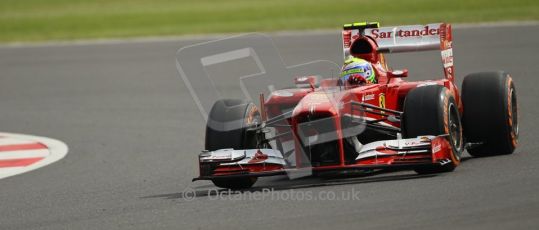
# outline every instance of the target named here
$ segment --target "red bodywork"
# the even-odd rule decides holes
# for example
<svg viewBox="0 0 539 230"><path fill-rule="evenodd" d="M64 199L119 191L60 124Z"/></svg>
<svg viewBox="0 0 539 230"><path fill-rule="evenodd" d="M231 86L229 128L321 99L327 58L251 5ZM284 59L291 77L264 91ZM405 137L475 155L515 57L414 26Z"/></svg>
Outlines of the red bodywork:
<svg viewBox="0 0 539 230"><path fill-rule="evenodd" d="M320 87L306 87L274 92L263 102L262 117L269 120L281 116L285 113L291 111L291 116L278 122L281 126L275 126L276 134L284 134L276 138L279 143L294 142L295 164L285 165L266 163L215 165L209 175L201 162L201 175L198 179L210 179L218 177L265 176L287 173L293 171L310 170L317 171L359 169L406 168L414 168L420 166L439 164L452 159L451 146L445 137L440 136L422 140L417 139L417 143L409 143L411 148L422 143L428 143L428 149L424 152L401 154L405 150L383 145L376 147L376 151L385 154L374 157L367 157L358 159L353 162L347 161L341 124L341 118L347 116L364 116L371 120L383 120L385 126L400 129L400 122L388 119L387 115L383 110L376 113L362 113L352 108L355 101L392 111L402 111L405 98L410 90L422 85L438 84L447 88L454 97L461 113L462 105L458 89L454 82L453 57L451 51L451 28L449 24L440 24L439 30L440 46L445 77L438 80L424 81L404 81L402 73L389 69L375 39L367 35L351 37L348 29L343 31L343 46L347 48L354 47L355 43L369 44L372 52L364 53L355 53L350 49L350 55L364 59L372 63L379 83L360 86L338 86L335 79L325 79L320 82ZM303 148L298 128L308 115L333 119L337 137L338 162L328 165L310 165L302 154ZM306 78L309 84L313 85L312 78ZM257 153L257 159L264 156Z"/></svg>

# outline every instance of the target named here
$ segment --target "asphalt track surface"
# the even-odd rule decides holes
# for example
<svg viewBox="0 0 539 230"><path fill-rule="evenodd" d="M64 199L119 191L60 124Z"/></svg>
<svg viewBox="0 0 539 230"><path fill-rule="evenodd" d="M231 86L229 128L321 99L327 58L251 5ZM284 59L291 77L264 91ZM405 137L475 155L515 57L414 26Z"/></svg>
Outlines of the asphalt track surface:
<svg viewBox="0 0 539 230"><path fill-rule="evenodd" d="M180 47L201 42L205 39L131 43L19 47L0 47L0 128L2 132L23 133L50 137L64 141L70 148L69 154L61 161L35 171L0 180L0 229L353 229L535 229L539 223L539 154L538 89L539 25L455 29L454 34L457 80L461 82L465 74L478 71L504 69L512 74L517 87L520 110L520 145L513 155L484 158L471 158L466 154L464 162L455 172L429 177L418 177L412 171L365 177L327 179L309 178L291 181L282 178L266 178L258 182L253 191L274 187L274 194L283 194L291 191L318 194L331 191L337 194L356 191L360 200L323 201L305 200L220 200L206 193L215 187L206 182L191 183L190 179L197 175L197 153L203 148L204 122L175 67L175 53ZM318 59L341 61L339 33L335 33L274 36L275 43L288 66ZM437 59L430 64L421 54L396 55L390 59L392 67L409 67L411 79L424 79L442 71ZM192 201L183 200L182 192L187 186L195 189L198 196Z"/></svg>

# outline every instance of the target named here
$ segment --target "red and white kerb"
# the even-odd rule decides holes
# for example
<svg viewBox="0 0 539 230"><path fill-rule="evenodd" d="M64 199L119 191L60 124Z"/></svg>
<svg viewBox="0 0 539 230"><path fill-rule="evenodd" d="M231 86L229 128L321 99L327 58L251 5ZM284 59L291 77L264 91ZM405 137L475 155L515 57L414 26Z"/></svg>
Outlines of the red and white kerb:
<svg viewBox="0 0 539 230"><path fill-rule="evenodd" d="M0 179L26 172L39 168L57 161L63 158L67 154L68 148L63 142L48 138L18 134L4 133L0 133Z"/></svg>

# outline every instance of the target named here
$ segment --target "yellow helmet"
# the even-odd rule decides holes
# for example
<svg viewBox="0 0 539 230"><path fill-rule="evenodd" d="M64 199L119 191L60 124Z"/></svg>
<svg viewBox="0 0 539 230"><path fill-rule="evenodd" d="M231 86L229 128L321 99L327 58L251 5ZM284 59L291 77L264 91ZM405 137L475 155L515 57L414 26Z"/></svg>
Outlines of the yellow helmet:
<svg viewBox="0 0 539 230"><path fill-rule="evenodd" d="M374 70L372 64L365 60L355 57L351 57L346 60L342 69L340 78L342 82L348 82L352 84L376 83L376 78Z"/></svg>

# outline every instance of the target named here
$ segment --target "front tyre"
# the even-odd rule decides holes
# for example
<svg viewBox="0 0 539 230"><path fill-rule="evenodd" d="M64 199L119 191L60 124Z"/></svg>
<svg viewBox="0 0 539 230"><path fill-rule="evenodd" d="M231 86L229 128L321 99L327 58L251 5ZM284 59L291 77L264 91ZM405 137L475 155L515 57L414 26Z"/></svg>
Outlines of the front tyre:
<svg viewBox="0 0 539 230"><path fill-rule="evenodd" d="M415 169L416 173L423 174L448 172L452 171L458 166L463 149L463 140L462 129L458 107L453 96L447 88L439 85L433 85L414 88L407 95L404 103L403 122L403 135L407 138L413 138L424 135L432 135L436 136L440 135L447 134L452 149L450 162L446 164L419 168Z"/></svg>
<svg viewBox="0 0 539 230"><path fill-rule="evenodd" d="M260 114L257 108L253 103L241 100L229 99L224 99L215 102L209 114L206 130L205 149L211 151L228 148L239 149L250 149L259 148L261 144L260 138L256 133L250 132L246 129L261 122ZM231 189L244 189L252 187L257 180L257 177L237 177L239 178L213 179L212 181L216 186Z"/></svg>
<svg viewBox="0 0 539 230"><path fill-rule="evenodd" d="M463 120L464 132L467 142L480 144L476 147L467 150L469 154L476 157L488 156L513 153L517 145L519 132L518 125L518 111L516 90L510 74L500 71L498 72L483 72L471 74L465 77L462 87L462 100L464 108Z"/></svg>

